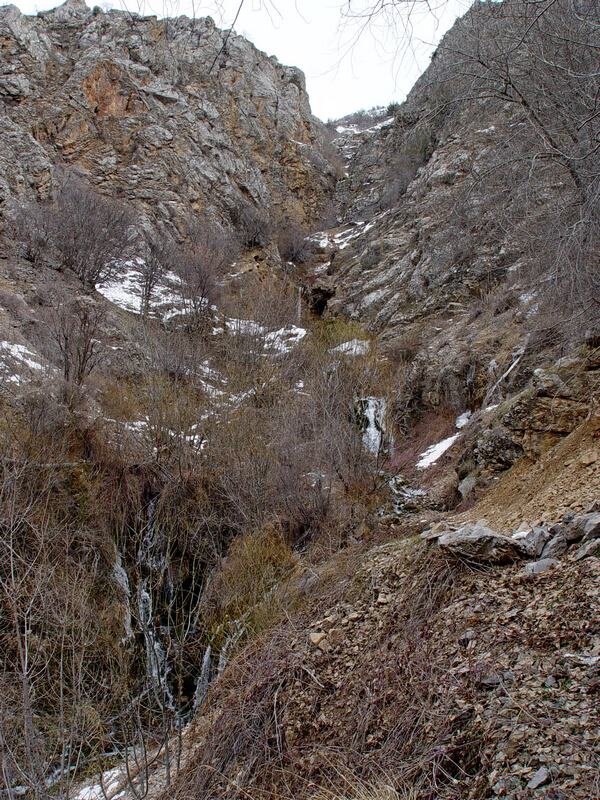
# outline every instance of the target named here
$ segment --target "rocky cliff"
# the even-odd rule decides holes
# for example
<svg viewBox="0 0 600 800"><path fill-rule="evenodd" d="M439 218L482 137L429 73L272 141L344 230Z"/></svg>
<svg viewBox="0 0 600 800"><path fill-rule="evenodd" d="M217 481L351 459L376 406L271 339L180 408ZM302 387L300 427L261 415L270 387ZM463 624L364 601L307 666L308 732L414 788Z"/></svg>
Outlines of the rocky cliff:
<svg viewBox="0 0 600 800"><path fill-rule="evenodd" d="M597 125L589 119L594 91L591 78L595 63L589 15L582 18L580 59L586 66L571 86L558 65L570 56L557 47L547 73L533 69L541 43L531 35L525 51L520 28L531 9L516 21L506 7L478 4L456 23L437 48L430 65L400 108L370 125L339 124L337 143L346 157L347 171L337 188L344 226L321 239L323 258L308 287L317 299L328 297L327 310L364 321L398 357L406 356L414 373L405 394L417 393L420 407L476 407L523 386L545 355L558 357L587 338L593 343L598 334L596 259L593 252L597 228ZM559 36L543 29L537 33L557 43ZM500 40L514 54L497 54ZM567 99L579 91L583 106ZM576 163L582 177L570 171ZM587 232L578 241L575 230Z"/></svg>
<svg viewBox="0 0 600 800"><path fill-rule="evenodd" d="M48 196L57 181L56 168L77 168L103 193L135 203L148 222L178 226L187 214L208 211L227 224L241 206L258 207L273 218L292 217L305 223L316 219L332 186L333 174L322 149L324 127L312 116L302 73L266 56L241 37L218 30L210 18L161 20L120 11L93 11L78 0L70 0L59 8L28 18L12 5L0 10L0 123L2 127L0 198L4 210L10 201Z"/></svg>

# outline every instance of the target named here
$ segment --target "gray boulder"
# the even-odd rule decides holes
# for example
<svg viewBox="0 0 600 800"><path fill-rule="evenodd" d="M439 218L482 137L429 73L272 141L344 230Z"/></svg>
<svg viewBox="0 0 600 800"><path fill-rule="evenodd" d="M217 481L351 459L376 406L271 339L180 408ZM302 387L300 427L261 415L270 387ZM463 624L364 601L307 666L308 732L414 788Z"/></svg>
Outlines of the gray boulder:
<svg viewBox="0 0 600 800"><path fill-rule="evenodd" d="M548 783L550 779L550 771L545 767L540 767L534 774L528 783L527 786L528 789L534 790Z"/></svg>
<svg viewBox="0 0 600 800"><path fill-rule="evenodd" d="M519 531L512 534L512 539L516 541L524 548L528 555L534 558L538 558L542 553L549 540L552 536L551 531L545 526L535 526L529 530Z"/></svg>
<svg viewBox="0 0 600 800"><path fill-rule="evenodd" d="M600 537L600 513L596 512L582 514L575 516L566 522L560 527L563 533L569 542L576 542L581 540L588 541Z"/></svg>
<svg viewBox="0 0 600 800"><path fill-rule="evenodd" d="M583 534L582 541L585 543L600 538L600 513L591 513L593 514L584 515L585 521L583 524Z"/></svg>
<svg viewBox="0 0 600 800"><path fill-rule="evenodd" d="M543 559L554 559L563 555L567 550L569 546L569 542L563 532L559 530L547 543L543 548L541 555Z"/></svg>
<svg viewBox="0 0 600 800"><path fill-rule="evenodd" d="M600 538L596 539L593 539L582 545L575 553L575 560L578 561L588 557L600 557Z"/></svg>
<svg viewBox="0 0 600 800"><path fill-rule="evenodd" d="M543 573L557 566L560 562L554 558L544 558L537 561L530 562L524 566L524 574L529 575L535 575Z"/></svg>
<svg viewBox="0 0 600 800"><path fill-rule="evenodd" d="M0 95L8 96L15 98L28 96L31 91L30 83L26 76L19 74L15 74L13 75L6 75L0 76Z"/></svg>
<svg viewBox="0 0 600 800"><path fill-rule="evenodd" d="M443 533L438 540L439 547L459 558L478 563L488 563L493 564L510 562L526 558L528 554L526 549L519 541L498 533L487 527L476 523L468 523L457 530Z"/></svg>

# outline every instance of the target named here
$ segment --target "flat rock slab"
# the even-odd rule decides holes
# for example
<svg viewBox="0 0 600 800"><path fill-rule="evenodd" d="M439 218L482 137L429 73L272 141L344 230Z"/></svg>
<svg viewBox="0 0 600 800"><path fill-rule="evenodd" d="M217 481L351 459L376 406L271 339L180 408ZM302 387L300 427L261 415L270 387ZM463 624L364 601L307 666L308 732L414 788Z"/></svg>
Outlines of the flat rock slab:
<svg viewBox="0 0 600 800"><path fill-rule="evenodd" d="M487 527L475 524L468 524L455 531L450 531L443 534L438 538L438 543L441 548L458 557L474 562L496 564L520 560L528 556L527 550L519 541L498 533Z"/></svg>

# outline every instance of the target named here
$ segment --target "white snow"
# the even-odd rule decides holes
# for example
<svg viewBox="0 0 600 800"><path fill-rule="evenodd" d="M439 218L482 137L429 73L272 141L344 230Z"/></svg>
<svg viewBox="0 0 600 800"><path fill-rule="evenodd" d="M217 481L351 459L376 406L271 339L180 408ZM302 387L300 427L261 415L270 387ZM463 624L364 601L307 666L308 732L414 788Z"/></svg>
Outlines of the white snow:
<svg viewBox="0 0 600 800"><path fill-rule="evenodd" d="M262 337L265 347L280 353L289 353L307 334L307 330L294 324L290 324L274 331L267 331L266 328L255 321L229 318L224 321L225 327L230 333L237 335L244 335Z"/></svg>
<svg viewBox="0 0 600 800"><path fill-rule="evenodd" d="M340 125L336 127L336 132L340 134L348 133L349 134L356 134L360 132L359 127L355 124L347 126Z"/></svg>
<svg viewBox="0 0 600 800"><path fill-rule="evenodd" d="M321 264L316 267L315 267L313 271L315 275L326 273L328 269L331 265L331 261L327 261L327 262Z"/></svg>
<svg viewBox="0 0 600 800"><path fill-rule="evenodd" d="M225 327L229 332L239 335L257 336L265 333L265 328L258 323L252 320L248 320L232 318L229 318L224 321Z"/></svg>
<svg viewBox="0 0 600 800"><path fill-rule="evenodd" d="M118 307L135 314L141 314L142 286L142 278L141 269L144 263L140 257L132 260L122 261L117 264L114 272L108 280L97 286L97 291L108 300ZM158 283L153 289L150 304L151 311L165 320L185 312L180 294L175 291L176 287L182 283L180 277L173 272L169 271L164 274Z"/></svg>
<svg viewBox="0 0 600 800"><path fill-rule="evenodd" d="M76 795L74 795L73 800L104 800L105 797L111 798L119 786L123 782L124 776L121 767L116 767L100 775L98 783L91 783L81 788Z"/></svg>
<svg viewBox="0 0 600 800"><path fill-rule="evenodd" d="M307 333L306 329L300 327L295 325L289 325L265 335L265 343L280 353L289 353L299 342L303 340Z"/></svg>
<svg viewBox="0 0 600 800"><path fill-rule="evenodd" d="M44 366L39 360L39 356L34 352L25 346L7 341L0 341L0 358L4 363L6 371L3 376L5 380L16 384L20 384L22 380L22 376L17 373L24 367L32 371L44 370Z"/></svg>
<svg viewBox="0 0 600 800"><path fill-rule="evenodd" d="M454 443L461 434L457 433L445 439L438 443L431 446L425 451L421 455L416 464L417 469L425 469L437 462L437 461Z"/></svg>
<svg viewBox="0 0 600 800"><path fill-rule="evenodd" d="M333 353L338 353L356 356L364 355L370 350L370 342L366 340L353 339L336 346L330 351Z"/></svg>
<svg viewBox="0 0 600 800"><path fill-rule="evenodd" d="M393 124L396 118L392 116L383 121L376 124L368 128L361 129L359 125L355 124L345 125L338 125L335 131L339 134L348 134L352 135L363 134L370 134L378 131Z"/></svg>
<svg viewBox="0 0 600 800"><path fill-rule="evenodd" d="M385 426L386 402L384 398L372 397L364 397L359 401L362 406L363 413L367 423L363 433L363 444L365 448L374 455L378 455L381 448Z"/></svg>

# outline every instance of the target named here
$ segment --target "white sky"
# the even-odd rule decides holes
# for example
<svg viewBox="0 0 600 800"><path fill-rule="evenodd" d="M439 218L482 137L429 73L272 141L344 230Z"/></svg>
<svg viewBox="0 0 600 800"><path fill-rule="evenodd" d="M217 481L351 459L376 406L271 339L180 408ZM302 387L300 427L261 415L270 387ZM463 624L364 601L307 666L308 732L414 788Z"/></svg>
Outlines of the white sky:
<svg viewBox="0 0 600 800"><path fill-rule="evenodd" d="M413 7L409 25L400 18L381 17L363 30L364 20L342 18L343 0L246 0L235 29L268 54L275 55L284 64L299 66L305 73L313 112L323 120L337 118L356 110L403 100L417 78L427 66L431 52L457 15L467 10L469 0L433 0L429 11L416 0L411 0ZM129 10L161 16L182 14L213 17L219 27L230 28L239 5L239 0L85 0L91 5L122 7L126 3ZM26 14L59 5L61 0L13 0ZM375 0L352 0L352 7L360 11L374 4Z"/></svg>

